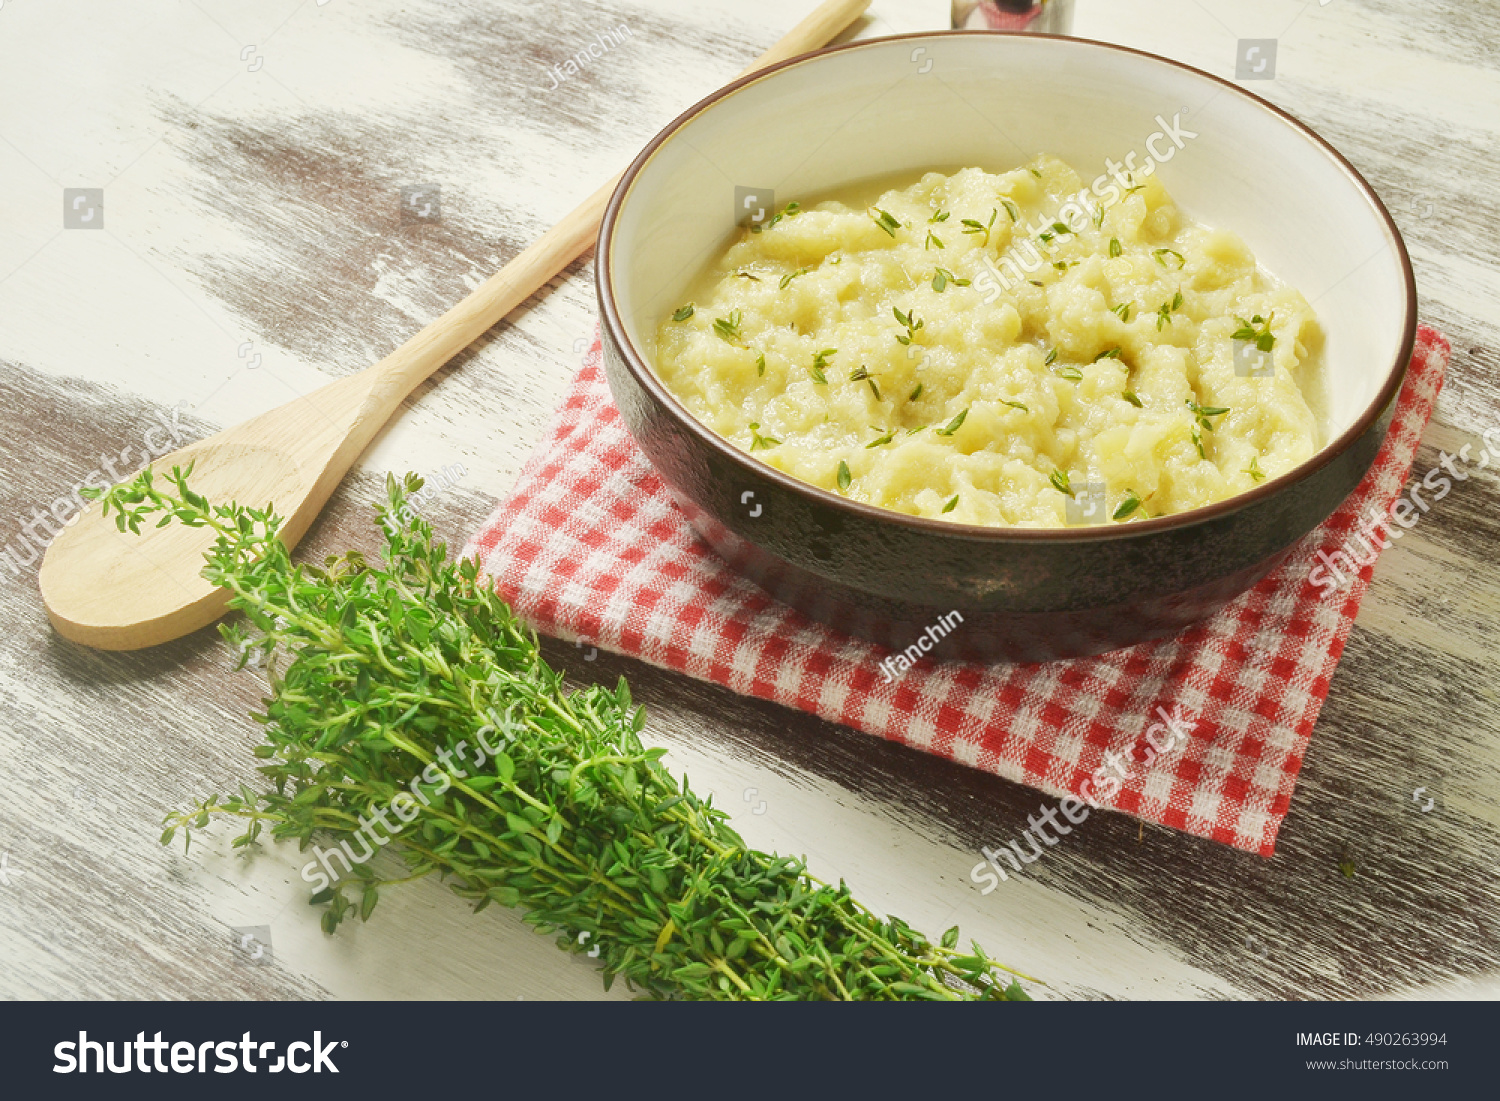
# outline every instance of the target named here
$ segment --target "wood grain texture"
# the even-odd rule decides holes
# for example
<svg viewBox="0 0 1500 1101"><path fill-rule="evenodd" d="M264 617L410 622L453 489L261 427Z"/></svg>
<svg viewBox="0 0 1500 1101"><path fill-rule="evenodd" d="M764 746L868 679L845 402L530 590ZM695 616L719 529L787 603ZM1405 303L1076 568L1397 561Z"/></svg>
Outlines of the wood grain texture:
<svg viewBox="0 0 1500 1101"><path fill-rule="evenodd" d="M248 710L264 688L208 631L142 654L108 654L73 647L46 625L22 528L109 457L136 466L146 433L178 402L184 439L208 434L376 362L565 214L686 105L733 75L808 11L792 0L747 7L681 0L552 4L467 0L446 4L78 0L70 5L7 4L0 17L0 548L0 850L22 874L0 889L0 994L9 997L600 998L598 977L503 911L474 916L435 882L386 893L372 922L323 937L288 847L231 856L228 828L212 829L189 854L157 846L160 815L190 798L254 779ZM1500 686L1491 656L1500 640L1500 586L1490 565L1500 533L1500 483L1476 470L1382 558L1324 710L1273 860L1101 813L987 897L967 877L980 849L1018 836L1041 794L709 685L558 643L548 651L578 681L628 676L670 763L716 796L751 842L807 855L816 873L844 877L867 902L936 931L955 922L1060 997L1395 997L1446 992L1500 994ZM1252 87L1320 130L1373 182L1408 236L1426 319L1454 338L1455 362L1415 473L1500 426L1500 350L1492 319L1500 282L1492 251L1500 204L1489 152L1500 137L1499 12L1493 5L1355 0L1080 0L1077 30L1232 75L1237 38L1279 38L1277 78ZM367 503L387 470L467 471L429 510L441 533L459 543L508 489L568 380L592 323L591 264L579 261L412 395L303 540L306 556L377 543ZM861 35L934 28L947 21L942 0L877 0ZM62 230L62 188L104 187L104 231ZM632 33L561 83L548 74L610 26ZM401 221L401 187L440 185L441 221ZM236 952L232 927L270 926L273 963L252 967ZM1426 814L1411 796L1420 786L1436 799Z"/></svg>

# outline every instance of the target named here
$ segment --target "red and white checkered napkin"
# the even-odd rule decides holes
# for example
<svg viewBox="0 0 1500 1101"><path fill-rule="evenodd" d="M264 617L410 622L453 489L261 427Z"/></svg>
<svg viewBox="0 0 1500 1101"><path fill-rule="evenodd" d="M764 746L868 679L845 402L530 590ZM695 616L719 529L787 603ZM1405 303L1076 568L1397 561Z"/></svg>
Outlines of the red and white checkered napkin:
<svg viewBox="0 0 1500 1101"><path fill-rule="evenodd" d="M583 641L783 704L1058 795L1089 795L1094 803L1270 856L1332 674L1373 571L1371 560L1342 590L1308 580L1318 551L1338 549L1372 509L1387 513L1406 479L1444 378L1450 349L1442 334L1423 327L1388 437L1369 476L1333 517L1300 545L1277 571L1213 617L1177 637L1092 658L1031 665L926 661L889 683L878 666L886 651L809 621L734 572L699 542L622 423L603 376L598 340L513 493L467 545L518 613L542 633ZM1107 776L1126 775L1118 793L1105 799L1102 779L1080 789L1112 759ZM1169 748L1159 720L1173 714L1189 736Z"/></svg>

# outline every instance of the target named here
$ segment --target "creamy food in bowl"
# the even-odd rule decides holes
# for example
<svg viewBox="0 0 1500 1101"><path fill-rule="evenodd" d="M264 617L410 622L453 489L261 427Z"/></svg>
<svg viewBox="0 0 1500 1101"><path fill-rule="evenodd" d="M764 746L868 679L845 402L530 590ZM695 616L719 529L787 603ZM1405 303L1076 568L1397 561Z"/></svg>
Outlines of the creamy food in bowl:
<svg viewBox="0 0 1500 1101"><path fill-rule="evenodd" d="M1274 570L1366 477L1386 433L1417 329L1412 270L1395 224L1364 180L1324 139L1243 88L1172 61L1108 44L1032 35L935 33L858 42L787 62L718 91L666 127L628 168L603 217L596 262L605 372L625 428L652 469L630 468L621 488L659 477L696 533L734 568L804 615L901 651L934 624L960 622L930 653L1030 661L1093 653L1173 633L1221 608ZM745 676L780 676L775 651ZM726 575L722 600L755 600ZM650 512L668 544L677 516Z"/></svg>
<svg viewBox="0 0 1500 1101"><path fill-rule="evenodd" d="M1096 195L1068 164L1045 154L1007 171L932 172L861 202L794 203L748 227L700 279L691 300L664 317L655 334L657 371L692 415L760 460L808 483L882 508L960 523L1032 527L1091 522L1136 522L1217 502L1297 467L1319 447L1322 331L1305 297L1267 274L1237 234L1199 224L1178 208L1156 176L1122 178Z"/></svg>

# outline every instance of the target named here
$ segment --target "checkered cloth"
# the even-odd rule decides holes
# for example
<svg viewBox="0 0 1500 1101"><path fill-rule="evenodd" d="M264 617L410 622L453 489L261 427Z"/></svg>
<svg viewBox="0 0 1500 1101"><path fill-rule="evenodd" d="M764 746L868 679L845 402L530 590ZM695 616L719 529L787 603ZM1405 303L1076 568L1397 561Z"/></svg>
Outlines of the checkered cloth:
<svg viewBox="0 0 1500 1101"><path fill-rule="evenodd" d="M798 614L734 572L698 541L651 466L629 436L602 377L601 351L596 339L538 450L527 463L510 497L464 548L480 558L502 596L540 632L589 643L792 707L1060 796L1067 795L1270 856L1318 714L1373 569L1374 557L1356 539L1349 559L1334 558L1372 512L1387 514L1408 475L1445 375L1450 349L1443 335L1423 327L1391 427L1370 474L1338 512L1295 549L1280 568L1216 615L1173 638L1085 659L1036 665L925 661L888 683L878 664L889 655L877 646L839 633ZM1340 564L1368 557L1369 565L1309 578L1322 550Z"/></svg>

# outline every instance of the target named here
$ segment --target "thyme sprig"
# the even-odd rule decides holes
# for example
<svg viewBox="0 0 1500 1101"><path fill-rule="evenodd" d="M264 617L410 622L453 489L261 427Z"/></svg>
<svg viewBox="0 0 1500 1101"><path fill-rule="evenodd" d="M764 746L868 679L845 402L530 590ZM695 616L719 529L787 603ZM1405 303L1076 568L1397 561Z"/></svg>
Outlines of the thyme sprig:
<svg viewBox="0 0 1500 1101"><path fill-rule="evenodd" d="M1249 322L1237 317L1240 328L1232 334L1232 339L1252 341L1261 352L1270 352L1274 347L1276 339L1271 330L1275 312L1265 317L1256 313Z"/></svg>
<svg viewBox="0 0 1500 1101"><path fill-rule="evenodd" d="M850 372L849 379L852 382L864 381L868 385L877 401L883 400L881 393L875 378L865 365L861 365Z"/></svg>
<svg viewBox="0 0 1500 1101"><path fill-rule="evenodd" d="M956 277L951 271L937 266L931 285L935 292L942 293L950 282L956 286L963 287L971 285L971 279Z"/></svg>
<svg viewBox="0 0 1500 1101"><path fill-rule="evenodd" d="M716 319L713 323L713 329L718 336L727 343L743 347L741 333L742 311L736 307L728 316Z"/></svg>
<svg viewBox="0 0 1500 1101"><path fill-rule="evenodd" d="M782 211L775 214L764 224L757 224L750 227L752 233L757 234L772 228L785 218L794 217L801 212L800 204L794 201L787 204Z"/></svg>
<svg viewBox="0 0 1500 1101"><path fill-rule="evenodd" d="M917 331L923 327L924 322L915 316L914 311L908 311L904 313L899 308L893 306L893 313L897 321L907 329L905 336L899 335L895 339L903 345L910 345Z"/></svg>
<svg viewBox="0 0 1500 1101"><path fill-rule="evenodd" d="M871 216L877 226L894 239L896 235L895 230L901 227L900 221L887 211L880 208L871 208L874 212Z"/></svg>
<svg viewBox="0 0 1500 1101"><path fill-rule="evenodd" d="M780 445L782 441L768 435L762 435L759 430L761 426L758 422L751 422L749 426L752 436L750 451L767 450Z"/></svg>
<svg viewBox="0 0 1500 1101"><path fill-rule="evenodd" d="M1193 413L1195 421L1204 430L1212 432L1215 427L1210 418L1226 414L1231 410L1227 407L1204 406L1192 399L1185 399L1189 410Z"/></svg>
<svg viewBox="0 0 1500 1101"><path fill-rule="evenodd" d="M982 223L974 219L961 219L961 223L965 228L961 231L965 234L983 234L984 238L981 244L981 248L988 245L992 228L998 216L998 209L993 208L988 223Z"/></svg>
<svg viewBox="0 0 1500 1101"><path fill-rule="evenodd" d="M1158 308L1156 324L1157 331L1161 331L1164 325L1172 323L1172 315L1182 308L1184 300L1179 290L1170 301L1165 302Z"/></svg>
<svg viewBox="0 0 1500 1101"><path fill-rule="evenodd" d="M390 477L378 515L387 541L379 564L352 550L317 567L294 563L278 536L284 522L270 510L211 503L189 488L190 467L155 481L150 470L101 494L121 530L139 531L144 520L211 528L217 536L202 573L249 622L220 628L245 665L253 653L269 658L270 695L256 718L265 741L254 750L271 790L212 796L164 819L163 844L224 817L246 823L236 847L252 845L265 833L304 847L363 838L378 816L406 868L388 880L364 862L313 896L329 933L355 913L367 921L385 888L435 873L478 910L494 902L524 910L525 921L570 952L597 954L606 986L619 975L650 997L734 1000L1022 1000L1026 995L1003 967L978 948L959 949L957 927L934 943L895 917L880 919L838 887L809 876L802 861L749 849L719 810L661 764L665 749L643 746L644 713L634 706L627 684L569 690L472 558L455 563L407 501L423 481Z"/></svg>

